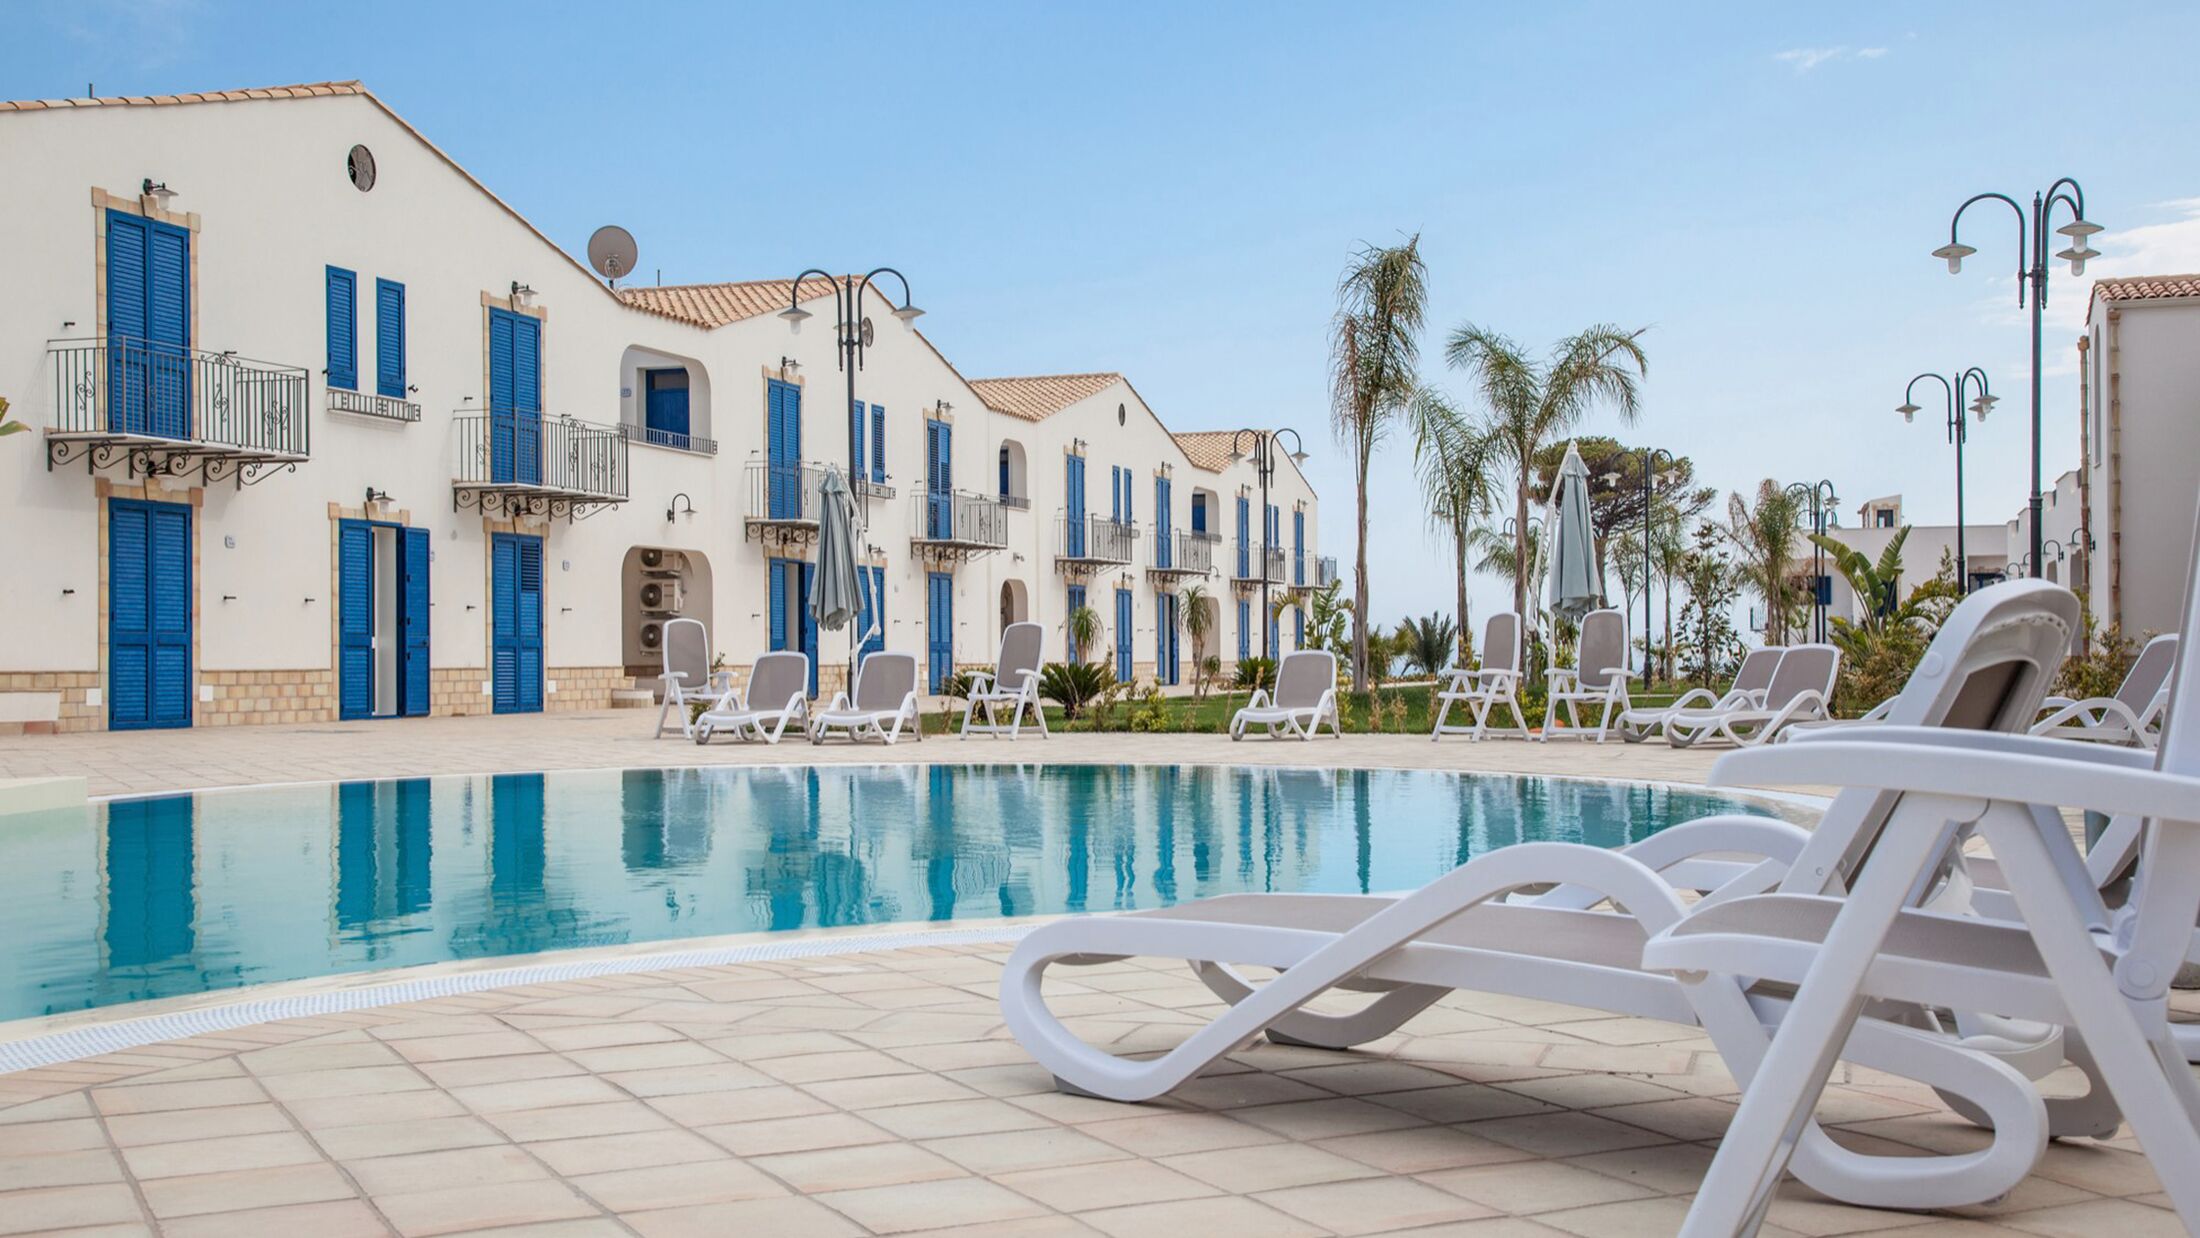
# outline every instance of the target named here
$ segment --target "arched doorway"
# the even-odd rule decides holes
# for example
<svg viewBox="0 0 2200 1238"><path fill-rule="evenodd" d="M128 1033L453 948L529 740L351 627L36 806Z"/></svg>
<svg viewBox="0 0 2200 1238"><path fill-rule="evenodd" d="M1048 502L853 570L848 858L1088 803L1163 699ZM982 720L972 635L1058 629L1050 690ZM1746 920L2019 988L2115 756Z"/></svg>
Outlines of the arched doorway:
<svg viewBox="0 0 2200 1238"><path fill-rule="evenodd" d="M1009 580L1002 584L999 595L999 627L1003 633L1010 624L1026 621L1029 616L1027 595L1023 581Z"/></svg>

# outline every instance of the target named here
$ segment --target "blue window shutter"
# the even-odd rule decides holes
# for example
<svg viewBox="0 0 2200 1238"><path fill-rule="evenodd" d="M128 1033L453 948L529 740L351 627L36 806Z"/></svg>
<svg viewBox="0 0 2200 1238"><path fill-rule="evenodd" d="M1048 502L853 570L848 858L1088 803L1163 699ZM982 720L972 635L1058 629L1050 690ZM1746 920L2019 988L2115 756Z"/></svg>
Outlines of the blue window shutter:
<svg viewBox="0 0 2200 1238"><path fill-rule="evenodd" d="M1236 561L1236 576L1241 579L1250 577L1249 564L1249 499L1241 495L1236 500L1236 534L1237 538Z"/></svg>
<svg viewBox="0 0 2200 1238"><path fill-rule="evenodd" d="M338 570L338 641L339 713L342 718L364 718L374 714L374 598L373 529L367 524L346 520L339 527Z"/></svg>
<svg viewBox="0 0 2200 1238"><path fill-rule="evenodd" d="M403 399L406 394L406 333L404 284L379 277L376 282L376 366L378 395L394 399Z"/></svg>
<svg viewBox="0 0 2200 1238"><path fill-rule="evenodd" d="M329 266L326 270L327 387L347 390L357 390L356 275L352 271Z"/></svg>
<svg viewBox="0 0 2200 1238"><path fill-rule="evenodd" d="M1134 676L1134 665L1133 630L1134 624L1133 597L1129 590L1118 588L1116 592L1116 676L1119 681L1129 684Z"/></svg>
<svg viewBox="0 0 2200 1238"><path fill-rule="evenodd" d="M542 479L540 431L541 392L541 350L540 321L529 317L515 316L513 331L513 392L515 420L515 478L521 482L540 483Z"/></svg>
<svg viewBox="0 0 2200 1238"><path fill-rule="evenodd" d="M817 620L811 606L812 593L815 586L815 565L803 560L799 566L800 595L799 600L803 641L802 649L809 655L808 693L812 697L818 696L819 644Z"/></svg>
<svg viewBox="0 0 2200 1238"><path fill-rule="evenodd" d="M515 539L508 535L495 535L492 540L492 686L494 707L499 713L515 709L519 698L516 638L516 596L518 581L518 551Z"/></svg>
<svg viewBox="0 0 2200 1238"><path fill-rule="evenodd" d="M1251 628L1250 601L1241 598L1237 604L1237 655L1240 662L1251 657Z"/></svg>
<svg viewBox="0 0 2200 1238"><path fill-rule="evenodd" d="M400 712L408 716L424 716L430 712L431 682L430 637L430 566L432 557L428 530L409 527L401 531L399 572L401 593L400 631L402 646L400 672Z"/></svg>
<svg viewBox="0 0 2200 1238"><path fill-rule="evenodd" d="M106 429L113 432L146 433L149 429L149 373L145 358L148 329L148 223L139 217L111 211L107 215L106 247L108 326L108 393Z"/></svg>
<svg viewBox="0 0 2200 1238"><path fill-rule="evenodd" d="M1005 498L1010 497L1010 455L1007 447L1003 446L999 451L998 456L999 482L998 493L1000 497Z"/></svg>
<svg viewBox="0 0 2200 1238"><path fill-rule="evenodd" d="M491 309L489 328L489 389L486 410L491 457L490 481L511 482L515 475L515 438L513 356L514 315L504 311Z"/></svg>
<svg viewBox="0 0 2200 1238"><path fill-rule="evenodd" d="M543 651L544 624L543 542L539 537L519 538L519 581L518 604L519 684L521 708L533 711L541 709L544 676Z"/></svg>
<svg viewBox="0 0 2200 1238"><path fill-rule="evenodd" d="M769 642L771 651L780 651L788 649L786 619L787 613L786 560L772 560L769 564L769 601L770 621Z"/></svg>
<svg viewBox="0 0 2200 1238"><path fill-rule="evenodd" d="M149 244L147 321L152 392L150 433L182 439L191 435L190 288L189 232L166 223L150 223Z"/></svg>
<svg viewBox="0 0 2200 1238"><path fill-rule="evenodd" d="M1294 649L1305 649L1305 615L1303 610L1294 605Z"/></svg>
<svg viewBox="0 0 2200 1238"><path fill-rule="evenodd" d="M851 480L861 479L865 475L867 459L866 440L867 410L862 401L854 401L849 411L849 475Z"/></svg>
<svg viewBox="0 0 2200 1238"><path fill-rule="evenodd" d="M150 556L150 517L145 507L117 502L109 506L109 724L115 728L145 726L151 723Z"/></svg>
<svg viewBox="0 0 2200 1238"><path fill-rule="evenodd" d="M188 726L191 721L192 558L190 526L191 509L181 503L155 503L150 505L151 561L150 620L153 647L153 724L163 726Z"/></svg>
<svg viewBox="0 0 2200 1238"><path fill-rule="evenodd" d="M1191 531L1196 534L1207 533L1207 505L1205 495L1195 492L1191 510Z"/></svg>
<svg viewBox="0 0 2200 1238"><path fill-rule="evenodd" d="M871 480L882 485L886 479L886 413L882 406L875 403L870 406L871 426L870 447L871 469Z"/></svg>
<svg viewBox="0 0 2200 1238"><path fill-rule="evenodd" d="M1295 509L1293 528L1293 583L1301 585L1305 584L1305 511Z"/></svg>
<svg viewBox="0 0 2200 1238"><path fill-rule="evenodd" d="M938 465L939 477L936 489L943 494L950 493L953 488L952 447L952 423L943 421L939 423L939 458Z"/></svg>

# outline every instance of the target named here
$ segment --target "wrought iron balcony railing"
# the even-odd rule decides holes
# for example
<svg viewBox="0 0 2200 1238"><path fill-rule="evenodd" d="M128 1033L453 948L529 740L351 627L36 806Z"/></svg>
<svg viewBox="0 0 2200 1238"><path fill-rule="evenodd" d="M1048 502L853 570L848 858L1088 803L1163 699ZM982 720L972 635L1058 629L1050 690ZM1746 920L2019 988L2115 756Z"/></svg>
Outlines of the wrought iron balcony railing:
<svg viewBox="0 0 2200 1238"><path fill-rule="evenodd" d="M998 502L1006 509L1022 511L1030 511L1031 504L1028 496L1003 494L998 496Z"/></svg>
<svg viewBox="0 0 2200 1238"><path fill-rule="evenodd" d="M1335 556L1322 556L1316 560L1313 584L1315 588L1326 588L1340 580L1338 562Z"/></svg>
<svg viewBox="0 0 2200 1238"><path fill-rule="evenodd" d="M330 387L325 390L326 406L329 411L385 420L413 423L420 421L422 410L418 403L395 397Z"/></svg>
<svg viewBox="0 0 2200 1238"><path fill-rule="evenodd" d="M247 359L230 352L217 353L121 337L49 341L48 350L54 373L54 396L49 429L49 465L87 453L96 464L110 462L123 451L132 454L133 467L159 455L149 466L177 472L176 462L195 459L264 465L294 463L311 454L306 369Z"/></svg>
<svg viewBox="0 0 2200 1238"><path fill-rule="evenodd" d="M815 462L750 460L744 466L744 520L752 524L815 524L819 519L821 488L829 466Z"/></svg>
<svg viewBox="0 0 2200 1238"><path fill-rule="evenodd" d="M647 426L621 422L617 427L618 433L629 441L696 454L717 455L718 445L714 439L702 436L673 432Z"/></svg>
<svg viewBox="0 0 2200 1238"><path fill-rule="evenodd" d="M911 516L913 541L974 547L1000 547L1006 545L1006 516L1002 503L996 498L960 491L946 492L920 492L912 495Z"/></svg>
<svg viewBox="0 0 2200 1238"><path fill-rule="evenodd" d="M622 502L628 497L629 441L613 427L523 410L463 410L453 415L455 454L453 479L460 504L552 515L582 514L597 507Z"/></svg>
<svg viewBox="0 0 2200 1238"><path fill-rule="evenodd" d="M1258 570L1264 557L1257 542L1240 543L1233 567L1233 579L1258 583L1263 578ZM1283 583L1286 579L1286 565L1287 553L1282 547L1267 549L1265 580L1270 583Z"/></svg>
<svg viewBox="0 0 2200 1238"><path fill-rule="evenodd" d="M1215 547L1220 539L1209 533L1177 530L1166 533L1156 529L1153 541L1151 571L1179 575L1202 575L1210 573L1214 565Z"/></svg>
<svg viewBox="0 0 2200 1238"><path fill-rule="evenodd" d="M1126 564L1132 562L1138 534L1137 524L1084 514L1079 516L1065 515L1057 518L1056 557L1064 562Z"/></svg>

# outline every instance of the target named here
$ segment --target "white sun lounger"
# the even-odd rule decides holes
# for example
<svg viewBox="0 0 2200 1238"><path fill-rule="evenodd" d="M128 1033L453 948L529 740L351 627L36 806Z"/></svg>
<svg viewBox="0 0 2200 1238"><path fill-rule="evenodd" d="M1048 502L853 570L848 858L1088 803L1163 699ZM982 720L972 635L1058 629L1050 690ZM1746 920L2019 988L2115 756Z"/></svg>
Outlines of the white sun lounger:
<svg viewBox="0 0 2200 1238"><path fill-rule="evenodd" d="M1618 732L1625 742L1640 742L1661 730L1675 712L1698 711L1720 712L1732 709L1762 705L1765 691L1770 685L1784 650L1778 646L1760 646L1746 653L1727 691L1721 695L1705 687L1692 688L1664 708L1629 708L1620 715Z"/></svg>
<svg viewBox="0 0 2200 1238"><path fill-rule="evenodd" d="M1510 710L1513 722L1500 731L1530 739L1517 694L1524 664L1519 616L1511 611L1492 614L1485 626L1480 660L1474 669L1456 668L1449 673L1445 686L1435 696L1438 708L1431 739L1439 741L1446 734L1463 734L1478 740L1489 732L1489 718L1500 707ZM1473 721L1467 725L1446 725L1448 714L1455 705L1466 709Z"/></svg>
<svg viewBox="0 0 2200 1238"><path fill-rule="evenodd" d="M1713 770L1714 783L1835 785L1900 800L1899 808L1847 900L1838 903L1779 895L1732 900L1662 931L1645 949L1645 965L1685 974L1735 970L1799 984L1791 1009L1752 1079L1681 1232L1701 1238L1755 1233L1863 1002L1885 1000L1964 1006L2068 1028L2096 1067L2096 1083L2125 1116L2188 1232L2200 1232L2200 1087L2167 1019L2169 987L2190 948L2200 900L2200 728L2200 677L2173 671L2166 726L2156 753L2079 745L2028 735L1926 733L1895 724L1727 756ZM1940 863L1956 823L1968 823L1993 850L2021 921L1942 915L1910 908L1908 893ZM2128 910L2113 914L2100 902L2058 810L2077 808L2146 820L2136 885ZM2187 584L2185 631L2200 631L2200 591Z"/></svg>
<svg viewBox="0 0 2200 1238"><path fill-rule="evenodd" d="M1234 713L1230 726L1231 740L1241 741L1248 726L1263 725L1272 739L1292 734L1304 741L1313 738L1325 721L1341 739L1341 728L1335 694L1336 658L1328 651L1300 650L1285 654L1278 665L1273 694L1264 689L1255 689L1247 705Z"/></svg>
<svg viewBox="0 0 2200 1238"><path fill-rule="evenodd" d="M1618 609L1601 609L1585 615L1580 626L1576 662L1574 669L1554 668L1547 673L1547 708L1539 739L1594 736L1601 745L1629 708L1629 683L1637 674L1628 668L1626 618ZM1579 710L1584 706L1598 710L1597 725L1592 729L1581 724ZM1560 725L1561 706L1566 722Z"/></svg>
<svg viewBox="0 0 2200 1238"><path fill-rule="evenodd" d="M965 739L973 734L1006 735L1013 740L1018 737L1025 713L1030 712L1043 739L1049 736L1038 692L1043 653L1043 626L1033 622L1012 623L1003 631L995 670L976 672L972 675L960 732ZM997 719L996 709L1006 706L1012 715L1005 725ZM985 722L976 722L974 716L982 708Z"/></svg>
<svg viewBox="0 0 2200 1238"><path fill-rule="evenodd" d="M2176 634L2163 634L2150 639L2134 661L2114 696L2079 700L2062 697L2050 697L2039 721L2032 728L2033 735L2134 746L2151 750L2156 746L2157 734L2167 702L2167 689L2176 660L2179 639Z"/></svg>
<svg viewBox="0 0 2200 1238"><path fill-rule="evenodd" d="M1668 743L1681 748L1708 739L1722 739L1742 747L1770 741L1791 725L1830 718L1830 704L1841 661L1840 651L1830 644L1808 644L1786 647L1760 704L1738 704L1721 709L1675 711L1666 717L1665 730Z"/></svg>
<svg viewBox="0 0 2200 1238"><path fill-rule="evenodd" d="M865 656L860 664L853 697L846 693L837 694L828 707L813 714L811 733L812 743L822 743L835 730L843 731L852 740L875 738L891 746L907 726L921 743L923 737L916 693L917 667L915 656L904 652L875 651Z"/></svg>
<svg viewBox="0 0 2200 1238"><path fill-rule="evenodd" d="M808 715L807 687L809 671L809 655L796 651L777 651L760 655L752 667L745 688L728 688L695 721L691 734L698 744L707 744L715 733L728 733L740 739L776 744L790 723L806 722Z"/></svg>
<svg viewBox="0 0 2200 1238"><path fill-rule="evenodd" d="M730 688L730 676L711 673L708 633L702 621L685 617L668 620L662 625L661 680L662 705L653 738L660 738L675 729L684 737L694 737L691 702L712 702Z"/></svg>
<svg viewBox="0 0 2200 1238"><path fill-rule="evenodd" d="M1814 832L1765 818L1727 815L1677 825L1619 852L1567 843L1525 843L1487 852L1404 898L1259 894L1223 896L1151 911L1055 920L1024 937L1007 964L1002 985L1003 1016L1016 1039L1069 1090L1130 1102L1164 1095L1255 1036L1338 1049L1384 1036L1454 989L1499 993L1703 1026L1737 1075L1747 1079L1785 1007L1784 992L1757 990L1728 973L1685 984L1639 966L1644 938L1777 883L1789 891L1838 897L1844 879L1871 853L1899 800L1866 790L1838 796ZM1847 1201L1931 1208L1997 1197L2022 1177L2048 1136L2047 1115L2038 1091L2016 1067L1936 1031L1868 1019L1848 1042L1848 1060L1930 1084L1958 1097L1995 1132L1985 1150L1948 1157L1878 1157L1841 1149L1813 1128L1804 1138L1797 1171L1816 1189ZM2076 621L2076 599L2058 587L2026 580L1976 594L1953 613L1897 708L1897 719L1916 726L1966 725L2018 731L2034 716ZM1080 1040L1047 1008L1042 983L1049 966L1104 962L1126 956L1181 957L1231 1007L1155 1060L1125 1060ZM1311 999L1338 988L1377 995L1353 1014L1316 1013L1303 1008ZM1239 968L1276 968L1277 978L1256 985ZM1514 892L1554 882L1557 887L1528 897ZM1691 907L1679 895L1705 894Z"/></svg>

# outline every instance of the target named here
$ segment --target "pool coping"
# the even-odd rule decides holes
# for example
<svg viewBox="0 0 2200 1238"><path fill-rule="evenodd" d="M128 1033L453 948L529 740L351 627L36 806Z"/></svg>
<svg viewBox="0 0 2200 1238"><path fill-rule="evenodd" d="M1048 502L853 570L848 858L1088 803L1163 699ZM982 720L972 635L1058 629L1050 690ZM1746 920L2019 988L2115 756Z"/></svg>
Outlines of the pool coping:
<svg viewBox="0 0 2200 1238"><path fill-rule="evenodd" d="M1014 941L1046 922L1088 912L968 921L932 928L911 924L777 930L436 962L404 968L343 972L0 1022L0 1075L191 1037L296 1018L335 1014L490 990L621 974L877 952L926 946L996 944ZM1823 810L1825 796L1671 780L1380 765L1340 766L1185 762L1214 768L1329 773L1366 770L1474 777L1526 777L1720 794L1794 809ZM89 797L86 805L163 797L435 778L476 778L526 772L557 774L613 773L636 769L815 769L808 763L782 762L745 765L672 766L622 765L542 771L459 772L376 779L317 779L278 783L250 783ZM953 761L953 764L1160 766L1162 761ZM835 768L914 768L912 762L845 762Z"/></svg>

